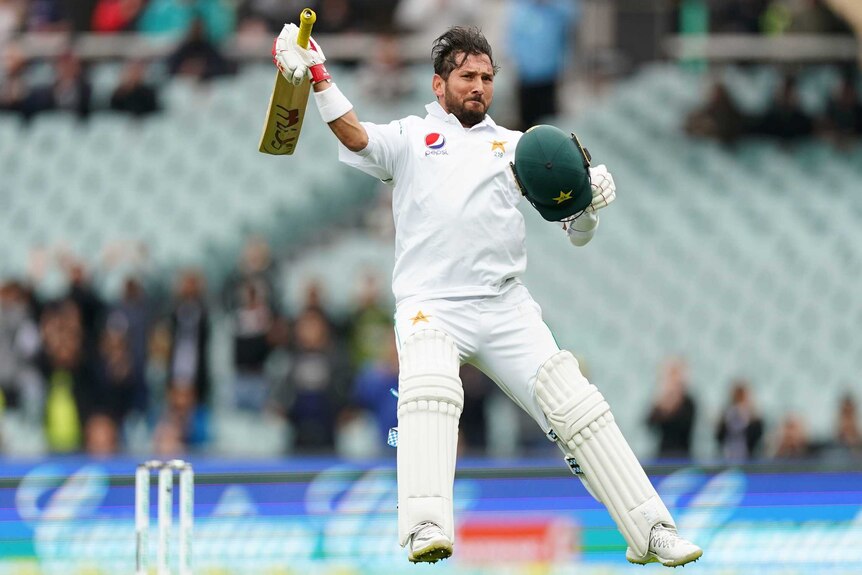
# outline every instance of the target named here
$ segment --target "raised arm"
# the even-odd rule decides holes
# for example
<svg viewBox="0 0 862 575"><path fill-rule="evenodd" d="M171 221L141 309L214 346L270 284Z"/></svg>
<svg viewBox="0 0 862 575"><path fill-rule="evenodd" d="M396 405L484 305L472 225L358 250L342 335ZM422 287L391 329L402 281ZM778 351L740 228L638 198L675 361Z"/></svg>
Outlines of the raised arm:
<svg viewBox="0 0 862 575"><path fill-rule="evenodd" d="M364 150L368 143L368 135L354 111L352 105L333 82L331 76L324 65L326 58L321 48L313 38L309 38L307 50L296 43L300 28L293 24L286 24L274 43L273 50L273 60L284 77L295 85L301 84L309 74L314 90L314 98L322 118L345 147L354 152Z"/></svg>
<svg viewBox="0 0 862 575"><path fill-rule="evenodd" d="M329 127L342 144L354 153L365 149L368 143L368 135L366 130L361 124L352 106L347 112L333 120L328 122ZM338 99L330 97L333 91L337 91L339 96L346 102L346 98L340 92L335 84L328 80L314 84L314 96L322 115L323 108L329 100Z"/></svg>

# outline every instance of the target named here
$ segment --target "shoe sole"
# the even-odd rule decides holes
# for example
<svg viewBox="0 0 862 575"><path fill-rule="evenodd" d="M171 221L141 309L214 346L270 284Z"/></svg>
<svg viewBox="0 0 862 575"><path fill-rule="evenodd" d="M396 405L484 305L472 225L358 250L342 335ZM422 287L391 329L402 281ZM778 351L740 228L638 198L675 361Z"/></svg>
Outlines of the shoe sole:
<svg viewBox="0 0 862 575"><path fill-rule="evenodd" d="M429 546L414 554L412 552L408 557L409 561L413 563L427 562L428 563L435 563L440 560L446 559L452 555L452 547L449 543L440 541L430 544Z"/></svg>
<svg viewBox="0 0 862 575"><path fill-rule="evenodd" d="M689 563L697 561L702 555L703 551L700 549L690 554L677 559L665 559L658 556L651 552L645 561L633 560L627 556L627 561L633 564L644 565L657 562L667 567L674 567L683 566Z"/></svg>

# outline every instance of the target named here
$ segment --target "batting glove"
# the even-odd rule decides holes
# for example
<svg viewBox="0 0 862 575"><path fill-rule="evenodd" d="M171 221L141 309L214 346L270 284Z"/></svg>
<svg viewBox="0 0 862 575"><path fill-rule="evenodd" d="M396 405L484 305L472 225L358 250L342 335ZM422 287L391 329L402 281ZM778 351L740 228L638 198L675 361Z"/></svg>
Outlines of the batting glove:
<svg viewBox="0 0 862 575"><path fill-rule="evenodd" d="M281 32L274 42L272 52L274 63L285 78L294 85L299 85L310 72L313 84L331 78L324 65L326 58L320 46L310 37L308 49L300 47L297 43L299 29L294 23L285 24Z"/></svg>
<svg viewBox="0 0 862 575"><path fill-rule="evenodd" d="M612 176L604 164L589 168L590 179L592 192L592 199L590 204L585 211L589 213L594 213L599 210L606 207L613 202L616 196L616 187Z"/></svg>

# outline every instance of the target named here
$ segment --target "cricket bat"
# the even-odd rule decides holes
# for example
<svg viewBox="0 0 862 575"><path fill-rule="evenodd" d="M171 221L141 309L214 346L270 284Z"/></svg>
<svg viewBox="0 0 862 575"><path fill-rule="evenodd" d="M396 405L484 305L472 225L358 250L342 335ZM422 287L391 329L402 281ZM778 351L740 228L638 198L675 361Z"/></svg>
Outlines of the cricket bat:
<svg viewBox="0 0 862 575"><path fill-rule="evenodd" d="M301 129L311 86L307 76L299 86L295 86L286 80L280 72L276 72L275 85L269 101L265 122L259 144L259 152L274 155L290 155L294 153ZM312 27L316 19L316 13L307 7L301 13L297 44L304 48L308 48Z"/></svg>

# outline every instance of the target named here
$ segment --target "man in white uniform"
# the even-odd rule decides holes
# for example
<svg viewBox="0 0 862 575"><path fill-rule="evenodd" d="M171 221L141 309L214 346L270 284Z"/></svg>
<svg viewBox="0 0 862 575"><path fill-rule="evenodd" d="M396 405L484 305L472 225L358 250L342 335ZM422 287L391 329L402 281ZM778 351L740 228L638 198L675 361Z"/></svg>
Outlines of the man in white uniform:
<svg viewBox="0 0 862 575"><path fill-rule="evenodd" d="M627 558L634 563L660 562L671 567L699 559L702 550L678 535L673 521L618 428L601 393L584 378L572 353L560 350L542 319L540 309L520 280L526 265L524 220L516 207L522 197L509 166L522 133L500 127L486 114L492 101L496 69L488 42L477 29L454 27L438 38L433 47L435 101L428 105L425 118L412 116L383 125L360 122L349 101L330 79L322 49L312 40L307 50L296 46L297 26L288 24L273 47L274 61L286 78L297 84L310 73L318 110L340 142L339 159L394 186L393 211L396 230L396 256L393 285L397 306L395 321L400 358L397 465L399 538L412 562L432 562L451 556L455 535L452 500L459 416L464 402L458 367L465 362L473 363L488 374L563 450L567 462L593 495L606 506L628 544ZM597 166L584 177L589 207L569 218L564 227L573 245L584 245L591 239L599 222L597 211L613 201L616 187L605 166Z"/></svg>

